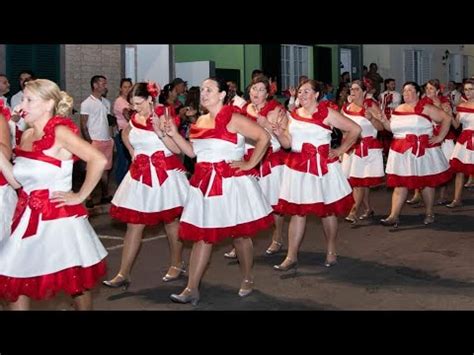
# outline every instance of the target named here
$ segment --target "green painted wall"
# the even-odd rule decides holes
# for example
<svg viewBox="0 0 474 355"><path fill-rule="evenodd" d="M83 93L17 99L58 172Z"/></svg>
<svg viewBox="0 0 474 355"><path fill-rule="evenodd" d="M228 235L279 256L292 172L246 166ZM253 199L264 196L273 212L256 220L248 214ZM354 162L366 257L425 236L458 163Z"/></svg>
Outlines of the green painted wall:
<svg viewBox="0 0 474 355"><path fill-rule="evenodd" d="M191 45L174 45L175 62L202 61L209 60L215 62L215 67L223 69L236 69L240 70L240 79L243 84L242 90L249 82L251 73L253 69L260 68L261 62L261 50L260 45L241 44L233 45L232 44L226 45L221 44L217 45Z"/></svg>

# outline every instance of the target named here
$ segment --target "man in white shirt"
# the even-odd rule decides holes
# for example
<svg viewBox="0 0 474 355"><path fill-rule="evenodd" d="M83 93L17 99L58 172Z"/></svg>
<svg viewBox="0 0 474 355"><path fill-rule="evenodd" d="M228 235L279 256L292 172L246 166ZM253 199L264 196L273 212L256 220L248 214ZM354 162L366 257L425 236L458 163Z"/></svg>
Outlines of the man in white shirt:
<svg viewBox="0 0 474 355"><path fill-rule="evenodd" d="M396 85L395 79L389 78L384 80L385 91L380 94L379 99L379 104L382 111L385 115L387 119L390 119L392 111L401 104L401 94L395 91ZM392 133L384 129L378 132L378 139L382 142L383 148L383 152L386 159L388 155L392 138Z"/></svg>
<svg viewBox="0 0 474 355"><path fill-rule="evenodd" d="M16 144L19 145L21 140L21 136L24 131L28 128L28 126L22 117L16 114L15 113L15 109L21 102L23 98L23 92L26 82L35 79L34 73L29 70L24 70L20 72L18 77L19 81L20 90L16 94L12 96L11 101L11 106L13 110L11 119L16 123Z"/></svg>
<svg viewBox="0 0 474 355"><path fill-rule="evenodd" d="M237 94L237 83L234 81L227 81L228 89L229 104L236 107L241 108L246 104L246 102L242 97Z"/></svg>
<svg viewBox="0 0 474 355"><path fill-rule="evenodd" d="M109 176L113 161L113 150L114 144L110 132L107 115L110 114L110 102L102 96L107 93L107 78L101 75L96 75L91 78L90 84L92 92L90 96L81 103L80 112L80 124L83 137L104 154L107 159L107 164L100 181L102 196L99 204L109 203L112 198L109 194ZM89 209L94 206L91 195L86 199L86 205Z"/></svg>
<svg viewBox="0 0 474 355"><path fill-rule="evenodd" d="M2 100L4 102L5 106L10 107L6 96L9 93L10 89L10 84L8 79L6 75L4 74L0 74L0 100Z"/></svg>

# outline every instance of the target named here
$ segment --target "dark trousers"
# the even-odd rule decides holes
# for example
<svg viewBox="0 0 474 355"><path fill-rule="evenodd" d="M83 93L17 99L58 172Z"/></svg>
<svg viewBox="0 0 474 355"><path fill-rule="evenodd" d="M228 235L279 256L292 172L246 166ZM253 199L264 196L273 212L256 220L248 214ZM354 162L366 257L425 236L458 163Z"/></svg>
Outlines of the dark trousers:
<svg viewBox="0 0 474 355"><path fill-rule="evenodd" d="M118 186L125 176L128 171L131 161L131 157L126 147L123 142L122 137L122 129L114 138L117 154L116 153L115 174L115 179Z"/></svg>

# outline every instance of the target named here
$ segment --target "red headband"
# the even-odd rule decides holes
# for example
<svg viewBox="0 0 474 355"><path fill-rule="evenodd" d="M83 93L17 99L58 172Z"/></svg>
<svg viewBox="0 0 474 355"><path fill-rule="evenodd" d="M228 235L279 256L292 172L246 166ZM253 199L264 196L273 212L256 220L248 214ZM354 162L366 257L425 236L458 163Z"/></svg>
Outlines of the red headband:
<svg viewBox="0 0 474 355"><path fill-rule="evenodd" d="M159 86L154 82L150 81L147 85L147 90L150 95L152 98L156 98L159 94L161 90Z"/></svg>

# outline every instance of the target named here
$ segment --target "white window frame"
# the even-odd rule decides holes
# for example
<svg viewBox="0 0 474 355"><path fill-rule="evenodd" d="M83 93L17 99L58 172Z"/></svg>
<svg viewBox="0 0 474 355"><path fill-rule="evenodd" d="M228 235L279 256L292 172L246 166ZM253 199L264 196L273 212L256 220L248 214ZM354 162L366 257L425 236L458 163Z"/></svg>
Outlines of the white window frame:
<svg viewBox="0 0 474 355"><path fill-rule="evenodd" d="M303 75L309 76L309 52L310 46L306 46L293 44L283 44L281 47L281 79L282 83L281 86L284 90L291 86L297 86L299 82L299 77Z"/></svg>

